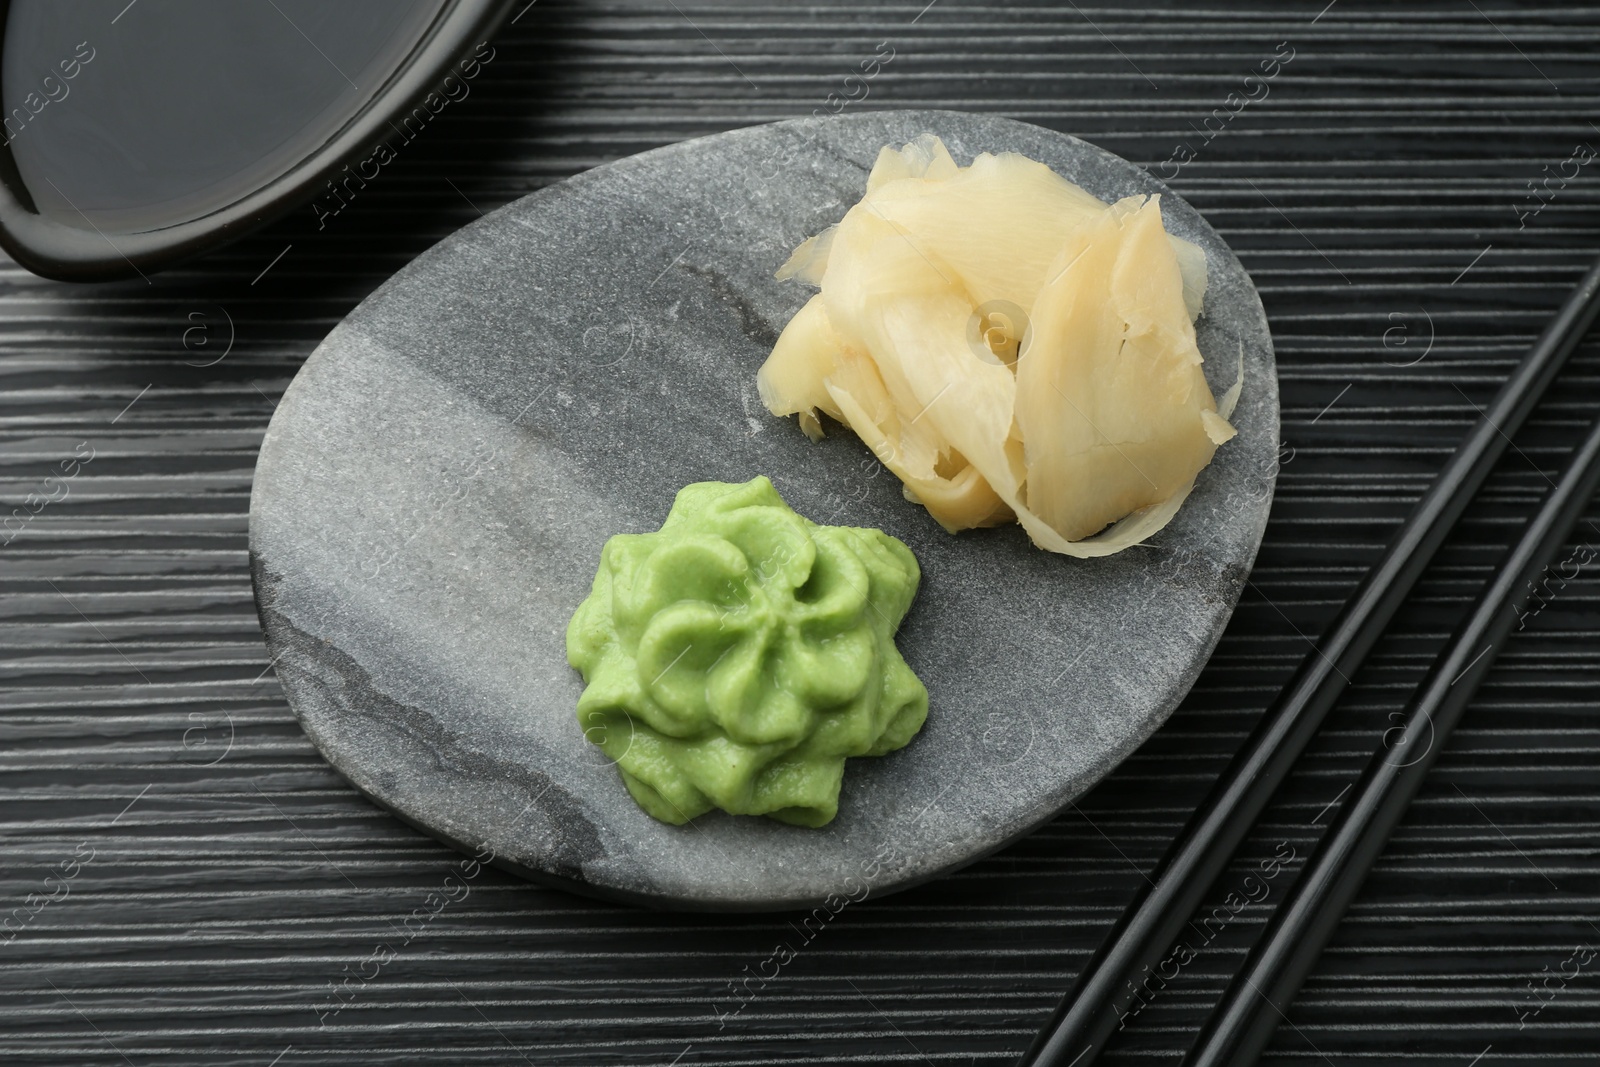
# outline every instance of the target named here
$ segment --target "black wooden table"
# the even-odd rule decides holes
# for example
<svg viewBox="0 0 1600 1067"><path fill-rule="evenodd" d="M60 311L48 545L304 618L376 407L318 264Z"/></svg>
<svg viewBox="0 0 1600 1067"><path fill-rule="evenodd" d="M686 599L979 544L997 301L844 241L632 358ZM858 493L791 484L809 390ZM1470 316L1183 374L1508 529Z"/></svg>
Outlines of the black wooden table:
<svg viewBox="0 0 1600 1067"><path fill-rule="evenodd" d="M306 209L225 251L142 282L74 287L0 267L0 583L0 899L12 922L0 935L0 1061L10 1064L546 1064L1007 1063L1015 1057L1258 714L1599 245L1598 7L1477 0L1432 4L1230 3L1216 7L861 2L832 6L668 0L538 0L500 34L482 75L338 211ZM1149 167L1210 217L1256 277L1278 342L1285 444L1279 492L1255 574L1210 667L1172 721L1093 793L1023 843L937 884L848 908L773 979L744 981L790 932L789 918L658 915L579 899L485 868L447 885L463 859L380 812L335 776L296 726L264 655L247 576L246 518L254 455L276 400L313 346L364 294L441 236L509 200L606 160L684 138L817 111L917 106L989 111L1077 134ZM1269 1062L1600 1063L1600 651L1593 567L1551 584L1499 663L1279 1034ZM1173 1062L1294 873L1297 858L1242 909L1224 903L1264 857L1306 855L1369 751L1600 401L1600 347L1589 343L1539 412L1212 902L1205 947L1119 1037L1109 1062Z"/></svg>

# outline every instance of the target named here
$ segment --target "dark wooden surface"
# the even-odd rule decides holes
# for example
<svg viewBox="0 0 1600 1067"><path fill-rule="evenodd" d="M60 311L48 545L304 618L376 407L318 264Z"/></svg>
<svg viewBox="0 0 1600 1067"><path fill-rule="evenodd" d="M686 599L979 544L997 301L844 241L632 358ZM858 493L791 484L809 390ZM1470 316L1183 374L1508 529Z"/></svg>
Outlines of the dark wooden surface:
<svg viewBox="0 0 1600 1067"><path fill-rule="evenodd" d="M30 918L0 948L0 1062L23 1064L1006 1064L1016 1055L1272 694L1599 245L1600 164L1562 163L1596 147L1598 7L1470 1L1434 4L1015 5L541 0L501 33L482 76L320 231L310 208L233 247L145 282L71 287L0 265L0 490L8 513L31 493L60 494L0 550L0 901ZM1218 226L1258 281L1278 342L1287 450L1272 520L1252 583L1208 671L1169 725L1073 810L1007 852L922 890L847 907L737 1014L733 984L756 972L798 917L678 917L594 904L487 870L438 896L461 859L365 803L333 774L296 726L264 657L247 575L246 516L254 455L276 399L325 331L389 273L477 213L606 160L684 138L829 107L829 92L846 108L933 106L989 111L1075 133L1157 171L1185 141L1196 151L1171 183ZM1278 1036L1268 1063L1600 1063L1600 652L1595 582L1587 568L1513 639ZM1215 898L1214 909L1263 856L1310 849L1338 797L1600 401L1600 349L1589 343L1538 414ZM1161 992L1119 1039L1110 1062L1173 1062L1292 875L1292 864ZM1294 56L1208 143L1198 130L1281 45ZM885 41L894 56L870 82L845 82ZM43 480L93 449L64 484Z"/></svg>

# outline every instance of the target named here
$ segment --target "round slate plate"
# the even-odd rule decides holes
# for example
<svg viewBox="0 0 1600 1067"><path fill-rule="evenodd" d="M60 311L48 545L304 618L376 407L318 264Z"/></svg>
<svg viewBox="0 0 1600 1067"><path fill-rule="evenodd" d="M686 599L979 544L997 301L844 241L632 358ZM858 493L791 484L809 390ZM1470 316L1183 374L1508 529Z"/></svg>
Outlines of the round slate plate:
<svg viewBox="0 0 1600 1067"><path fill-rule="evenodd" d="M361 791L412 824L463 849L489 848L503 867L582 892L663 907L767 911L904 888L988 854L1060 811L1152 733L1191 686L1227 621L1261 539L1277 467L1277 390L1270 337L1258 296L1237 259L1199 215L1139 168L1076 139L1005 119L948 112L885 112L743 129L626 158L515 202L439 243L366 299L313 353L283 398L261 449L252 498L250 541L258 606L280 679L304 728L333 765ZM837 429L817 445L760 405L754 373L810 289L771 276L797 242L837 220L858 197L879 147L936 132L960 163L981 151L1022 151L1105 198L1161 192L1167 228L1206 249L1211 281L1198 338L1218 395L1245 365L1238 438L1220 450L1175 521L1148 546L1090 561L1035 550L1017 527L946 535L851 434ZM635 806L602 754L582 738L573 709L583 683L564 659L564 627L589 586L608 535L656 529L682 484L702 480L741 481L766 473L794 508L818 522L885 528L916 551L925 577L898 643L932 695L926 728L901 752L849 762L837 820L819 831L714 812L680 828L656 823Z"/></svg>

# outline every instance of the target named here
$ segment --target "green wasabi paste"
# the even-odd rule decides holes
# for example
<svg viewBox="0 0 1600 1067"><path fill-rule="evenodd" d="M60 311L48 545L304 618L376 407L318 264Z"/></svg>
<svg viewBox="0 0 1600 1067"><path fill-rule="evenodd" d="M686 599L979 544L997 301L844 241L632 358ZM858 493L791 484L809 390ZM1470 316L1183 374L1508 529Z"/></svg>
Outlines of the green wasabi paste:
<svg viewBox="0 0 1600 1067"><path fill-rule="evenodd" d="M588 683L576 707L584 733L617 765L627 789L646 813L666 823L681 824L713 808L816 828L835 818L846 757L883 754L906 745L926 720L928 692L894 646L894 635L916 592L921 572L909 548L881 530L817 525L788 508L766 476L741 484L702 482L683 487L658 533L613 535L604 547L592 591L575 612L566 632L568 659Z"/></svg>

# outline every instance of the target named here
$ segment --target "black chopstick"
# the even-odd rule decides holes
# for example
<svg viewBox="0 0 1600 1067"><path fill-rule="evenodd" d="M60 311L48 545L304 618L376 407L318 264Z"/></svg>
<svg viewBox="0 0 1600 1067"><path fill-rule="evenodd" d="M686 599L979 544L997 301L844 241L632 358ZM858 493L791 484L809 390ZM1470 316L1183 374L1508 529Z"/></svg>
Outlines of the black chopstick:
<svg viewBox="0 0 1600 1067"><path fill-rule="evenodd" d="M1595 261L1442 470L1365 578L1312 649L1157 867L1136 890L1137 895L1019 1063L1019 1067L1088 1067L1121 1024L1140 982L1155 968L1253 825L1474 494L1600 311L1600 262Z"/></svg>
<svg viewBox="0 0 1600 1067"><path fill-rule="evenodd" d="M1600 423L1598 419L1516 544L1413 696L1400 738L1389 746L1380 742L1335 824L1331 827L1203 1029L1182 1067L1249 1067L1256 1062L1283 1015L1411 801L1485 673L1517 623L1534 584L1548 568L1600 483Z"/></svg>

